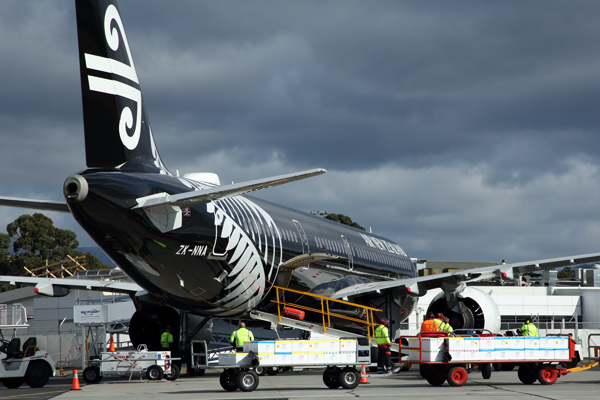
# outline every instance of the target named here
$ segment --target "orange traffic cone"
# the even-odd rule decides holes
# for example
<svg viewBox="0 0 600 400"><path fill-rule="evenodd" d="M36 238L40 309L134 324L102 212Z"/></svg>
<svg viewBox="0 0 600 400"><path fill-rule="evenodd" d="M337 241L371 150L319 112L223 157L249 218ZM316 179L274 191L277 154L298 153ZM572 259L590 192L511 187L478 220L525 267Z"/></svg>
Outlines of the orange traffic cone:
<svg viewBox="0 0 600 400"><path fill-rule="evenodd" d="M115 348L114 341L112 335L111 334L109 346L109 350L107 351L112 352L116 351L115 350Z"/></svg>
<svg viewBox="0 0 600 400"><path fill-rule="evenodd" d="M369 384L366 373L365 365L362 365L361 378L359 383L362 384Z"/></svg>
<svg viewBox="0 0 600 400"><path fill-rule="evenodd" d="M74 372L74 376L71 390L80 390L80 386L79 383L77 370L75 368Z"/></svg>

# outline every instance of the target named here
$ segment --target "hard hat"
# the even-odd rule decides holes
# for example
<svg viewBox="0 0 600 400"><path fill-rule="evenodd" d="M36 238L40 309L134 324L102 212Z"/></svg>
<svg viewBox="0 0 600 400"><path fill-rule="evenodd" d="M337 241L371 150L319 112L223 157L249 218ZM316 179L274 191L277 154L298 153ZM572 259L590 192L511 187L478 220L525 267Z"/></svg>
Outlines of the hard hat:
<svg viewBox="0 0 600 400"><path fill-rule="evenodd" d="M444 315L442 313L438 313L437 316L437 318L442 319L444 318Z"/></svg>
<svg viewBox="0 0 600 400"><path fill-rule="evenodd" d="M443 320L445 322L449 322L449 318L448 317L444 317Z"/></svg>
<svg viewBox="0 0 600 400"><path fill-rule="evenodd" d="M379 320L381 321L381 324L386 325L387 325L389 321L388 320L384 318L384 319Z"/></svg>

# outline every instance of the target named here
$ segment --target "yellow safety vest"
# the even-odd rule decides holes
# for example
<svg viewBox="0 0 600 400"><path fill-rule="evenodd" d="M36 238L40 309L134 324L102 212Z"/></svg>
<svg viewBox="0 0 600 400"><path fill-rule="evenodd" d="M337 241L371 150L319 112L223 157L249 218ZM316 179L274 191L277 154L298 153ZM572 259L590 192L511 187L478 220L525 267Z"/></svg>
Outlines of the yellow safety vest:
<svg viewBox="0 0 600 400"><path fill-rule="evenodd" d="M161 338L161 346L165 349L170 349L170 344L174 342L172 333L166 331L162 333Z"/></svg>
<svg viewBox="0 0 600 400"><path fill-rule="evenodd" d="M241 328L232 333L230 340L232 343L235 339L236 347L242 347L245 342L250 342L254 340L254 336L253 336L252 332L245 328Z"/></svg>
<svg viewBox="0 0 600 400"><path fill-rule="evenodd" d="M388 329L384 325L380 325L376 328L375 333L375 339L378 345L381 345L390 344L391 342L388 335Z"/></svg>
<svg viewBox="0 0 600 400"><path fill-rule="evenodd" d="M521 329L523 336L538 336L538 330L536 326L532 323L528 323L530 324L524 324L522 328Z"/></svg>

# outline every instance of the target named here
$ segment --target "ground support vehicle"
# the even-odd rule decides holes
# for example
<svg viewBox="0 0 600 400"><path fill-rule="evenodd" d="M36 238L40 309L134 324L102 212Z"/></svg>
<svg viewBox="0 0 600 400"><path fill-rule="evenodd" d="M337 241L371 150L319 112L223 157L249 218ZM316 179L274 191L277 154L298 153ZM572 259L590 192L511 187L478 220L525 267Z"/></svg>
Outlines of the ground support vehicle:
<svg viewBox="0 0 600 400"><path fill-rule="evenodd" d="M529 337L512 337L494 336L489 334L462 336L454 336L444 332L422 332L419 336L405 336L409 346L402 346L400 351L407 352L410 363L422 365L421 372L431 385L440 387L446 380L453 387L463 386L467 381L469 372L478 368L484 379L490 379L492 371L492 363L510 363L519 365L518 376L524 384L532 384L538 381L542 384L549 385L555 383L558 377L573 371L559 366L560 362L569 362L574 355L575 343L567 336Z"/></svg>
<svg viewBox="0 0 600 400"><path fill-rule="evenodd" d="M14 338L9 341L4 339L0 339L0 378L4 386L11 389L20 387L24 383L33 388L39 388L46 385L50 377L55 375L56 369L54 361L47 351L41 350L37 347L37 339L34 337L30 337L24 343L22 347L20 338Z"/></svg>
<svg viewBox="0 0 600 400"><path fill-rule="evenodd" d="M104 376L129 376L130 381L134 375L139 375L140 379L157 380L164 378L168 380L176 380L179 376L181 368L172 361L178 361L180 358L171 358L171 351L150 351L142 350L140 351L125 351L103 352L100 359L92 361L92 365L84 369L83 374L83 378L85 382L91 384L100 382Z"/></svg>
<svg viewBox="0 0 600 400"><path fill-rule="evenodd" d="M244 344L244 352L237 352L219 353L218 366L207 366L207 368L225 368L220 377L220 384L226 391L234 391L238 389L247 392L255 390L259 384L259 377L255 370L259 366L268 370L273 367L287 367L291 366L304 367L311 366L325 368L323 375L323 381L326 386L332 389L342 388L349 389L357 388L362 376L355 366L370 364L370 346L368 338L354 338L348 339L313 340L290 340L258 341Z"/></svg>

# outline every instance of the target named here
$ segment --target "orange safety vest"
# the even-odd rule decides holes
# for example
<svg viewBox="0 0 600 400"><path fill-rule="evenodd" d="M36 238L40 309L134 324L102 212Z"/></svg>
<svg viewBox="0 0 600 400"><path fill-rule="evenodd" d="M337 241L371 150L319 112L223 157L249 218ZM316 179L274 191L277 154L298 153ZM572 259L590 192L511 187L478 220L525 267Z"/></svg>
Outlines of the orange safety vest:
<svg viewBox="0 0 600 400"><path fill-rule="evenodd" d="M438 319L427 319L422 323L421 327L421 331L438 331L440 330L440 326L442 322Z"/></svg>

